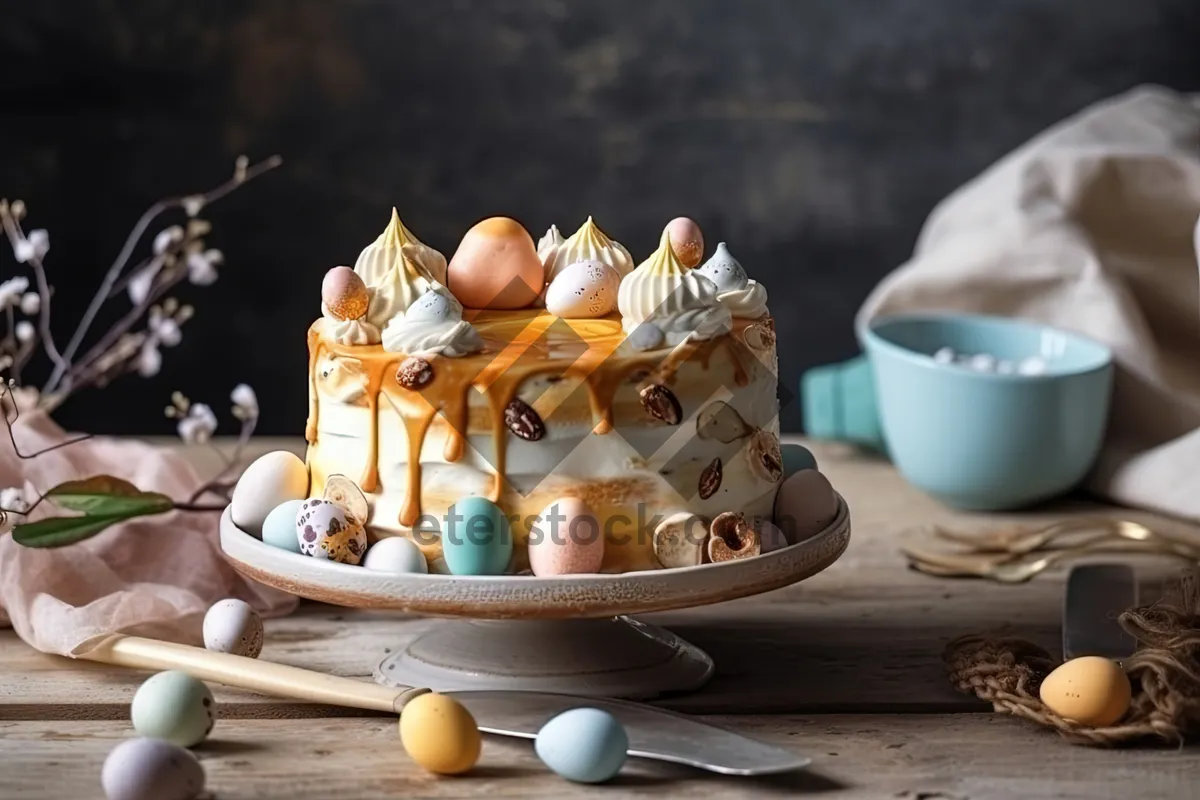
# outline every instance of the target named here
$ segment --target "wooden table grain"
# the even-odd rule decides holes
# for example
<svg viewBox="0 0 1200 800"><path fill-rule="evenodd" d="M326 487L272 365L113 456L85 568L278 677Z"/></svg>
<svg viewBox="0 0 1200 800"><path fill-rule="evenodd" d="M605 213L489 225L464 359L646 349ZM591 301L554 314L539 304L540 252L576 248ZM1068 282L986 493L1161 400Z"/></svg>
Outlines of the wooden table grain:
<svg viewBox="0 0 1200 800"><path fill-rule="evenodd" d="M1053 571L1021 586L932 578L907 570L896 545L932 522L979 529L1007 521L1034 522L1070 514L1103 513L1144 520L1182 535L1200 536L1200 527L1080 501L1017 515L968 515L951 512L905 484L888 462L840 446L814 445L821 467L851 504L854 533L846 556L827 571L801 584L764 595L702 608L648 616L710 652L718 666L715 678L699 692L660 703L813 757L813 767L805 773L769 779L724 778L682 768L632 761L613 784L589 788L563 782L539 764L528 742L488 737L478 769L463 778L437 778L423 772L402 754L393 717L283 700L215 686L221 714L212 739L197 748L214 798L241 798L542 797L565 798L671 795L714 798L809 794L831 797L944 800L998 798L1186 798L1200 795L1200 748L1092 749L1069 745L1051 733L993 712L949 687L940 662L943 645L958 634L1004 629L1053 649L1059 645L1063 571ZM7 629L0 632L0 799L100 797L98 776L106 751L132 733L128 703L145 674L36 653ZM268 621L264 659L366 680L385 651L437 621L304 603L294 616ZM1137 564L1150 589L1176 566L1147 560ZM255 448L300 447L300 442L260 441ZM209 468L203 450L193 452L200 469Z"/></svg>

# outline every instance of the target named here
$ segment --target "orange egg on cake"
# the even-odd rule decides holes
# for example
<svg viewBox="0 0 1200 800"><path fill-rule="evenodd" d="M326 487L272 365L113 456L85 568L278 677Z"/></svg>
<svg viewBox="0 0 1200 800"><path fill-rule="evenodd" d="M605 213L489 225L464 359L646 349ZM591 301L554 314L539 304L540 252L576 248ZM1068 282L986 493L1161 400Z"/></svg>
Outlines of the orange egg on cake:
<svg viewBox="0 0 1200 800"><path fill-rule="evenodd" d="M531 236L519 222L507 217L492 217L479 222L465 234L448 267L448 288L466 308L509 310L530 307L544 287L544 269Z"/></svg>

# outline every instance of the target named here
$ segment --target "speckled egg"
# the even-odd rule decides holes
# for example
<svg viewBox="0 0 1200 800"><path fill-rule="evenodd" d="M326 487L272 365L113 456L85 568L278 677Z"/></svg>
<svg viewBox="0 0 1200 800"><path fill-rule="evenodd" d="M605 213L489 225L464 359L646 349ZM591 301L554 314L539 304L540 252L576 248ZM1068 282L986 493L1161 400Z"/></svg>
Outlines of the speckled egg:
<svg viewBox="0 0 1200 800"><path fill-rule="evenodd" d="M299 554L301 550L296 530L296 518L305 499L287 500L277 506L268 514L262 525L262 540L267 544Z"/></svg>
<svg viewBox="0 0 1200 800"><path fill-rule="evenodd" d="M1103 727L1117 723L1127 712L1131 702L1131 686L1128 676L1119 664L1100 656L1083 656L1066 662L1055 669L1043 681L1038 692L1042 702L1053 711L1064 718L1093 727Z"/></svg>
<svg viewBox="0 0 1200 800"><path fill-rule="evenodd" d="M346 266L338 266L328 271L323 279L321 293L323 306L335 317L342 320L353 320L362 317L368 311L369 297L367 288L361 277L351 268Z"/></svg>
<svg viewBox="0 0 1200 800"><path fill-rule="evenodd" d="M135 738L120 742L106 757L101 774L101 783L106 800L195 800L205 789L205 774L197 758L188 750L164 740L153 738Z"/></svg>
<svg viewBox="0 0 1200 800"><path fill-rule="evenodd" d="M823 474L813 469L804 469L785 479L776 494L774 510L774 523L783 531L788 542L792 544L805 540L822 531L832 523L837 513L837 500L833 487Z"/></svg>
<svg viewBox="0 0 1200 800"><path fill-rule="evenodd" d="M438 323L460 318L462 313L461 305L443 286L427 291L415 300L409 307L405 313L405 320L413 322L424 321Z"/></svg>
<svg viewBox="0 0 1200 800"><path fill-rule="evenodd" d="M539 758L558 775L571 781L582 783L600 783L610 780L618 774L626 759L628 747L628 736L622 725L608 712L599 709L583 707L569 710L549 720L539 731L535 740L535 750Z"/></svg>
<svg viewBox="0 0 1200 800"><path fill-rule="evenodd" d="M259 457L246 469L236 484L232 497L231 512L233 521L240 529L253 536L261 538L263 524L268 514L280 504L289 500L302 499L307 496L309 477L304 461L293 453L285 451L274 451Z"/></svg>
<svg viewBox="0 0 1200 800"><path fill-rule="evenodd" d="M568 497L558 499L545 508L531 527L527 544L529 562L534 575L541 577L599 572L604 558L605 538L599 519L588 505L581 499Z"/></svg>
<svg viewBox="0 0 1200 800"><path fill-rule="evenodd" d="M295 520L295 530L302 554L325 560L330 560L357 566L367 550L367 538L363 523L355 519L339 506L322 499L310 498L301 505Z"/></svg>
<svg viewBox="0 0 1200 800"><path fill-rule="evenodd" d="M748 283L748 277L743 267L729 251L725 242L720 242L713 254L703 265L697 268L697 273L709 278L716 286L719 292L725 292L739 290L745 288Z"/></svg>
<svg viewBox="0 0 1200 800"><path fill-rule="evenodd" d="M211 692L203 682L178 669L154 674L139 687L131 704L131 719L136 732L142 736L166 740L183 747L193 746L207 738L216 721L215 702Z"/></svg>
<svg viewBox="0 0 1200 800"><path fill-rule="evenodd" d="M234 598L227 598L212 605L206 613L203 623L203 639L208 650L253 658L257 658L260 654L263 646L264 634L263 622L258 613L245 601Z"/></svg>
<svg viewBox="0 0 1200 800"><path fill-rule="evenodd" d="M465 307L481 309L517 309L532 306L544 286L544 268L528 231L518 221L505 217L492 217L479 222L467 232L449 263L447 275L448 288Z"/></svg>
<svg viewBox="0 0 1200 800"><path fill-rule="evenodd" d="M685 217L679 217L672 220L667 224L666 229L675 254L686 267L694 267L702 261L704 250L704 242L702 233L697 223L692 219Z"/></svg>
<svg viewBox="0 0 1200 800"><path fill-rule="evenodd" d="M562 269L549 285L545 297L546 308L549 313L568 319L599 318L613 311L616 307L620 276L616 269L599 261L590 260L571 264Z"/></svg>
<svg viewBox="0 0 1200 800"><path fill-rule="evenodd" d="M455 775L467 772L477 763L481 752L482 739L474 718L462 704L448 696L431 692L412 699L404 707L399 720L399 733L404 750L422 768L437 774Z"/></svg>
<svg viewBox="0 0 1200 800"><path fill-rule="evenodd" d="M472 496L461 499L447 511L441 537L444 560L453 575L497 575L504 574L512 557L513 545L511 529L506 515L496 504L483 497Z"/></svg>
<svg viewBox="0 0 1200 800"><path fill-rule="evenodd" d="M426 574L429 570L427 561L419 546L410 539L402 536L391 536L379 540L369 548L362 563L365 568L381 572L396 573L415 573Z"/></svg>

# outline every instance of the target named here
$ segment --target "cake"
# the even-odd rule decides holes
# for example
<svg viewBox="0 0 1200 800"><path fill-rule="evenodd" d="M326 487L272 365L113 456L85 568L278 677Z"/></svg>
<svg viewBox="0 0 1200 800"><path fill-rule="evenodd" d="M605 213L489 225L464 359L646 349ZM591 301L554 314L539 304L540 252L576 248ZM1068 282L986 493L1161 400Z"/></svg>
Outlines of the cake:
<svg viewBox="0 0 1200 800"><path fill-rule="evenodd" d="M589 569L610 573L683 566L711 559L749 557L781 543L769 524L783 472L779 440L775 333L764 286L749 278L723 242L702 264L703 239L695 223L682 218L667 225L656 250L639 263L590 218L568 238L554 226L536 243L521 223L502 217L484 220L468 231L450 260L415 237L394 211L385 231L362 251L353 267L336 267L325 276L320 316L308 331L310 405L306 431L310 494L319 496L332 476L348 476L359 485L368 502L368 540L405 536L419 544L433 571L448 571L442 540L452 509L466 498L488 498L508 517L513 553L504 570L517 575L530 569L530 545L543 540L539 522L556 502L581 501L603 533L602 554Z"/></svg>

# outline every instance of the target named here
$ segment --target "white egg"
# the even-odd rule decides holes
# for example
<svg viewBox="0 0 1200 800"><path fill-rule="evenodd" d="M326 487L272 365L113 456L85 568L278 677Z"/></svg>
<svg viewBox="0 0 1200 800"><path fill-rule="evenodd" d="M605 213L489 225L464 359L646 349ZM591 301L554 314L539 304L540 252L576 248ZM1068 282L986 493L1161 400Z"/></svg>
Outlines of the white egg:
<svg viewBox="0 0 1200 800"><path fill-rule="evenodd" d="M332 560L357 566L367 549L367 537L362 523L348 516L341 508L325 500L313 498L302 504L296 518L296 532L302 553L323 560Z"/></svg>
<svg viewBox="0 0 1200 800"><path fill-rule="evenodd" d="M261 537L262 526L268 514L280 504L288 500L302 499L307 496L309 477L304 461L293 453L285 451L274 451L259 457L246 469L235 486L231 502L233 522L244 531L256 537Z"/></svg>
<svg viewBox="0 0 1200 800"><path fill-rule="evenodd" d="M253 658L257 658L262 650L264 635L263 623L258 613L245 601L233 597L219 601L211 606L205 616L203 624L203 636L205 647L209 650Z"/></svg>
<svg viewBox="0 0 1200 800"><path fill-rule="evenodd" d="M365 568L376 571L394 573L417 573L426 574L429 570L425 556L417 544L410 539L399 536L391 536L380 540L370 547L362 563Z"/></svg>
<svg viewBox="0 0 1200 800"><path fill-rule="evenodd" d="M106 756L101 775L101 783L106 800L194 800L203 792L205 785L205 774L197 758L188 750L164 740L155 738L136 738L122 741Z"/></svg>
<svg viewBox="0 0 1200 800"><path fill-rule="evenodd" d="M725 292L743 289L748 285L748 277L740 263L730 254L725 243L720 242L713 254L702 266L697 269L698 273L708 278L716 285L719 292Z"/></svg>
<svg viewBox="0 0 1200 800"><path fill-rule="evenodd" d="M446 290L430 289L415 300L406 311L404 316L404 320L417 321L440 322L460 319L463 311L461 305Z"/></svg>
<svg viewBox="0 0 1200 800"><path fill-rule="evenodd" d="M547 312L563 318L574 319L603 317L616 307L620 276L616 269L599 261L589 260L568 265L556 276L547 289L545 299Z"/></svg>

